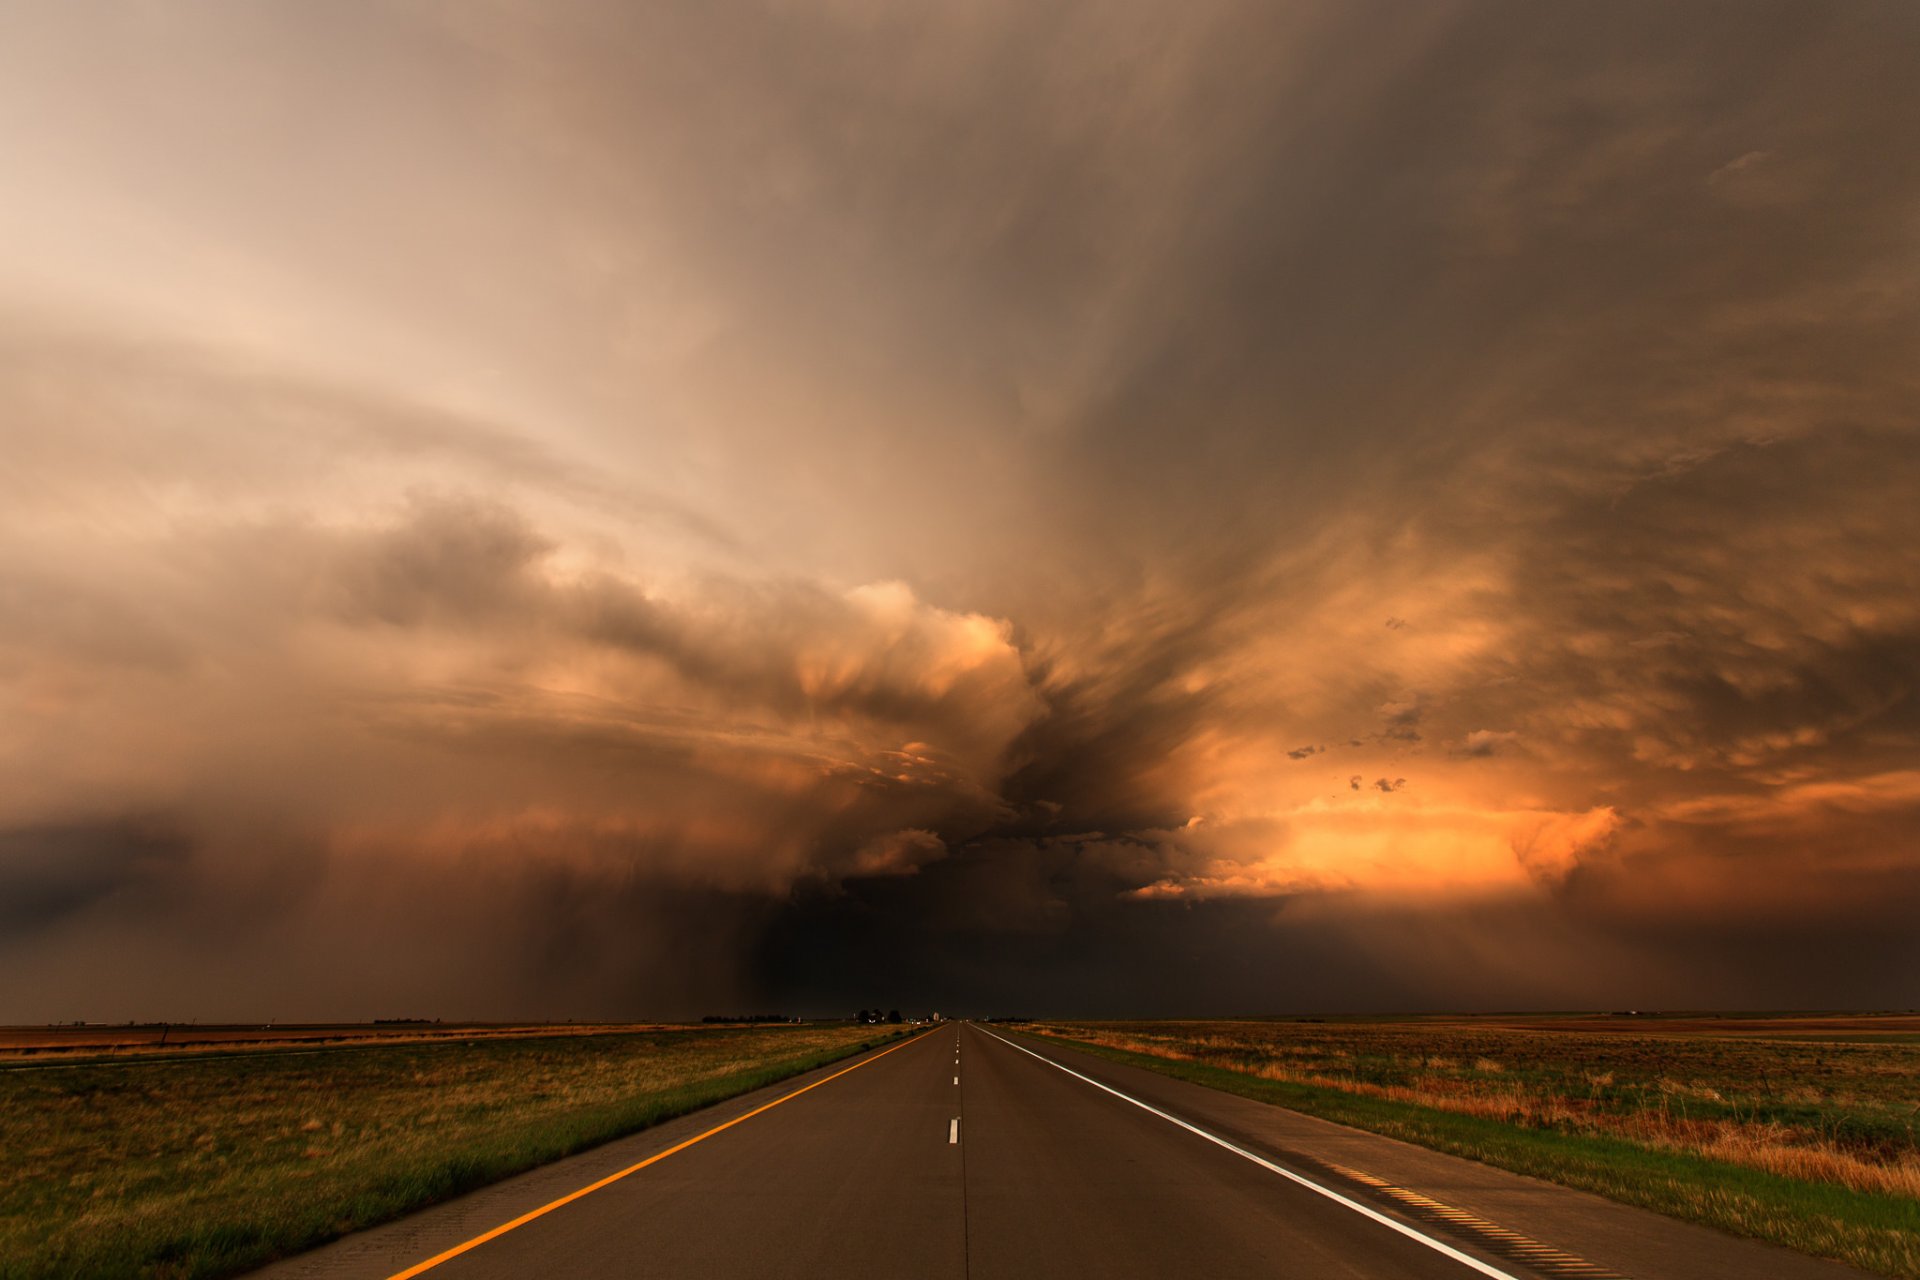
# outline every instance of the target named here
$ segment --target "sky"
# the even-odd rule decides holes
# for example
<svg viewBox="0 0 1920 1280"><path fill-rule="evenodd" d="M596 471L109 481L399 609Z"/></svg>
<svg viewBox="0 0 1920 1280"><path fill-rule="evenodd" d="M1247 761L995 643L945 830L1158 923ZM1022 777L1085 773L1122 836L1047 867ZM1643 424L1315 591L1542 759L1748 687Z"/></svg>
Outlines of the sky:
<svg viewBox="0 0 1920 1280"><path fill-rule="evenodd" d="M1920 55L1920 8L1891 3L952 3L451 0L354 5L0 0L0 1020L677 1017L722 1011L1193 1014L1445 1009L1913 1007L1920 995Z"/></svg>

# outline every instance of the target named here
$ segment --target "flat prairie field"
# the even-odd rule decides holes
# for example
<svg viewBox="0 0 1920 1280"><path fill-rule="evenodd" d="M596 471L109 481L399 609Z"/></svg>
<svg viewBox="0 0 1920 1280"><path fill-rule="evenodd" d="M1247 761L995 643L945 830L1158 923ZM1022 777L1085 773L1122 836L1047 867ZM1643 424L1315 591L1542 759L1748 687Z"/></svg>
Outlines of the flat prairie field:
<svg viewBox="0 0 1920 1280"><path fill-rule="evenodd" d="M1030 1023L1027 1029L1109 1056L1298 1110L1890 1275L1920 1279L1920 1016L1807 1014L1777 1016L1550 1016Z"/></svg>
<svg viewBox="0 0 1920 1280"><path fill-rule="evenodd" d="M212 1052L279 1046L320 1047L328 1045L535 1036L589 1035L659 1029L667 1024L440 1023L421 1020L399 1020L382 1023L334 1024L62 1024L35 1026L0 1026L0 1065L13 1058L28 1057L71 1059L108 1054L178 1053L195 1050Z"/></svg>
<svg viewBox="0 0 1920 1280"><path fill-rule="evenodd" d="M0 1273L7 1280L108 1276L171 1278L227 1276L638 1129L822 1065L899 1034L883 1028L830 1024L505 1034L444 1038L338 1036L331 1046L244 1047L244 1041L101 1056L99 1044L81 1061L15 1054L0 1062Z"/></svg>

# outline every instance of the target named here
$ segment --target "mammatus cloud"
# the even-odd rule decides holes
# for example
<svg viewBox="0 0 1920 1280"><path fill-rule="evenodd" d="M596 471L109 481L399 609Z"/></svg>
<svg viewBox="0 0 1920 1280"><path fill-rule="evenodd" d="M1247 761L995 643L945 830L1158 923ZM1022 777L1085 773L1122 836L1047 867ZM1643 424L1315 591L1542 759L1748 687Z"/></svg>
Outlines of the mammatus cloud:
<svg viewBox="0 0 1920 1280"><path fill-rule="evenodd" d="M39 980L3 1017L675 1013L762 999L838 1009L884 970L913 998L1111 1011L1480 1004L1879 1003L1913 967L1920 726L1916 227L1915 25L1897 8L1754 8L1735 43L1714 18L1655 5L1577 12L1484 2L1407 14L1347 5L800 10L568 4L297 12L207 1L167 12L21 14L0 55L0 891L0 961Z"/></svg>

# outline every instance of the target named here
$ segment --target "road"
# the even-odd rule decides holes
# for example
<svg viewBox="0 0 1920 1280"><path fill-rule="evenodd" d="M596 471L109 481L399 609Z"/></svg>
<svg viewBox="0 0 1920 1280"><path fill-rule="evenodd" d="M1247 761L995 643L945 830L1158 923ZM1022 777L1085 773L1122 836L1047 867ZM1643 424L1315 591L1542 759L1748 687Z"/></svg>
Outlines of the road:
<svg viewBox="0 0 1920 1280"><path fill-rule="evenodd" d="M947 1024L900 1045L639 1136L268 1269L270 1280L505 1280L510 1277L924 1277L928 1280L1062 1276L1139 1277L1463 1278L1694 1280L1838 1280L1855 1272L1101 1060L994 1028Z"/></svg>

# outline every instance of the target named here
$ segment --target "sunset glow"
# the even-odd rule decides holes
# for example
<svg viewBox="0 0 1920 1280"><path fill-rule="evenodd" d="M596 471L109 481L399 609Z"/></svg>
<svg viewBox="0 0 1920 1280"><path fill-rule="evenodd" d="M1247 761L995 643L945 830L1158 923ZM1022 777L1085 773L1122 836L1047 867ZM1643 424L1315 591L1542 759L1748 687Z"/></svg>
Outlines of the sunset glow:
<svg viewBox="0 0 1920 1280"><path fill-rule="evenodd" d="M1452 1007L1909 1007L1920 950L1920 21L1909 7L1220 4L766 6L529 4L14 6L0 35L0 962L14 976L4 1019L686 1015L714 1007L852 1008L881 971L932 1008L966 1000L1075 1014Z"/></svg>

